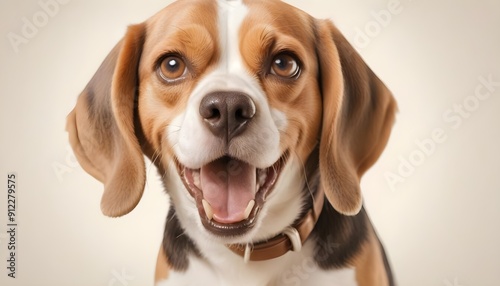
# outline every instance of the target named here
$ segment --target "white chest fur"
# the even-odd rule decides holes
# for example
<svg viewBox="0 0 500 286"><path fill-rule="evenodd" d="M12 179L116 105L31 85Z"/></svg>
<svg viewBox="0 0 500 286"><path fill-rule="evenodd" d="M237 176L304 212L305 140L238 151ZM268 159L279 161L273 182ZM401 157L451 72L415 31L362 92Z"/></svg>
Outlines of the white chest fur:
<svg viewBox="0 0 500 286"><path fill-rule="evenodd" d="M185 272L171 272L168 279L164 281L160 281L156 286L190 285L197 286L201 285L214 286L279 286L284 285L288 286L311 285L319 286L323 285L350 286L357 286L355 278L355 273L353 269L344 269L340 270L324 271L318 268L315 263L312 255L314 242L310 242L305 245L300 253L295 253L291 252L279 258L262 262L254 262L244 263L241 258L231 254L227 256L227 252L219 256L214 258L212 263L196 258L191 258L189 269Z"/></svg>

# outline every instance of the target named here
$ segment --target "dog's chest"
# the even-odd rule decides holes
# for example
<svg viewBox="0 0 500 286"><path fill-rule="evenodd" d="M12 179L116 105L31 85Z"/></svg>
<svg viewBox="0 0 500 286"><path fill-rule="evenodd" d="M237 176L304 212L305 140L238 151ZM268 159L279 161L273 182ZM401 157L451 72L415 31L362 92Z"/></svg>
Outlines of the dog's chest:
<svg viewBox="0 0 500 286"><path fill-rule="evenodd" d="M157 286L187 285L228 286L240 285L241 286L270 286L293 285L320 285L357 286L354 269L345 269L326 271L322 270L317 267L312 254L313 245L309 243L305 245L300 253L291 253L279 258L262 262L253 262L246 264L238 258L219 256L210 263L194 257L190 258L190 265L187 271L183 272L171 272L168 279L158 283Z"/></svg>

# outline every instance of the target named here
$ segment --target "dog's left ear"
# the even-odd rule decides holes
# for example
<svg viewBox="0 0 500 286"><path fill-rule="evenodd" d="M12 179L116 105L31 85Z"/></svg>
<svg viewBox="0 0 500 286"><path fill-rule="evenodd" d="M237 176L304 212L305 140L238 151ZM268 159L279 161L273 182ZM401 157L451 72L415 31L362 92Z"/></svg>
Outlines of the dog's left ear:
<svg viewBox="0 0 500 286"><path fill-rule="evenodd" d="M321 184L328 199L332 206L339 212L346 215L356 215L362 207L362 197L360 189L360 179L363 174L379 157L387 143L394 120L397 107L395 101L387 88L367 66L354 49L330 21L316 21L318 63L320 67L319 74L323 104L323 117L320 144L320 162Z"/></svg>
<svg viewBox="0 0 500 286"><path fill-rule="evenodd" d="M145 38L145 24L130 26L125 36L108 55L79 97L76 106L67 118L67 129L71 145L82 168L105 185L101 201L101 210L105 215L113 217L124 215L132 210L138 203L143 193L145 182L145 164L139 140L136 132L137 120L136 101L139 83L138 76L138 68Z"/></svg>

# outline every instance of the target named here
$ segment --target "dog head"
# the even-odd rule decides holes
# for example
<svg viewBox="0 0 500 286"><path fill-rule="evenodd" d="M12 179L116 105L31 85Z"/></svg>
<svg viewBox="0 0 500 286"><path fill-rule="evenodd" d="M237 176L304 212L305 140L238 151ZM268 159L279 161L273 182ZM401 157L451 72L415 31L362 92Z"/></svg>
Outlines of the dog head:
<svg viewBox="0 0 500 286"><path fill-rule="evenodd" d="M319 160L309 165L319 169L320 184L330 204L339 212L346 215L355 215L363 205L359 182L362 175L378 158L387 142L394 119L396 104L387 88L372 72L331 22L315 19L303 12L280 1L226 1L186 0L176 2L141 24L129 27L125 36L113 49L79 97L76 106L68 117L68 130L71 144L80 163L85 170L105 185L101 205L103 213L109 216L121 216L131 211L139 201L145 185L145 165L143 154L147 155L159 169L180 221L188 232L197 231L226 243L252 241L276 234L296 219L308 195L305 164L314 152L319 151Z"/></svg>

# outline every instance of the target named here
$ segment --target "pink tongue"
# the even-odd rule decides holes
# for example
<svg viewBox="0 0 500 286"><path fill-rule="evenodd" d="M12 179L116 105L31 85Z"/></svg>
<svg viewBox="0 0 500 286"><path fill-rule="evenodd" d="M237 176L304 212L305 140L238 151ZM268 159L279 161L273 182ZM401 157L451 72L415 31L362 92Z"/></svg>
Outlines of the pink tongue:
<svg viewBox="0 0 500 286"><path fill-rule="evenodd" d="M214 214L213 219L221 223L233 223L241 221L245 219L244 214L246 208L250 201L255 199L256 183L256 168L244 162L226 157L223 157L202 167L200 171L200 183L204 198L212 207Z"/></svg>

